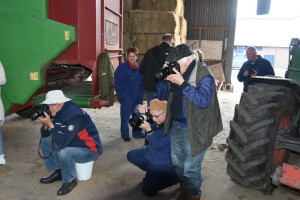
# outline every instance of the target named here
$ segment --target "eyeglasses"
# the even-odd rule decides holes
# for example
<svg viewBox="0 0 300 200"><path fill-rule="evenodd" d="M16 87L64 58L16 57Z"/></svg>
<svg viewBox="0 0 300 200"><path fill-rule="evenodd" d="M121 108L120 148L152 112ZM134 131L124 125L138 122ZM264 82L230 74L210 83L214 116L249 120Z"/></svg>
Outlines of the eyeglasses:
<svg viewBox="0 0 300 200"><path fill-rule="evenodd" d="M155 118L159 118L165 111L162 112L158 115L152 115L154 119Z"/></svg>
<svg viewBox="0 0 300 200"><path fill-rule="evenodd" d="M58 104L49 104L49 108L50 106L53 107L57 105Z"/></svg>

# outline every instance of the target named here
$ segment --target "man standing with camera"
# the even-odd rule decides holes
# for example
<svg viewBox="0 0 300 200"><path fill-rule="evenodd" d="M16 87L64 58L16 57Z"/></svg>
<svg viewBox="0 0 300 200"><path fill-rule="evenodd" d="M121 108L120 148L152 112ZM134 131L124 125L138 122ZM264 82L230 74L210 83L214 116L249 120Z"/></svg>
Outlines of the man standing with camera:
<svg viewBox="0 0 300 200"><path fill-rule="evenodd" d="M256 81L251 80L250 77L261 76L265 76L270 75L274 76L275 75L274 70L270 62L259 55L257 55L257 51L255 47L248 47L246 50L246 54L248 61L245 62L241 68L237 76L237 77L240 82L243 82L244 86L243 91L246 92L248 91L248 85L254 85Z"/></svg>
<svg viewBox="0 0 300 200"><path fill-rule="evenodd" d="M41 103L49 106L50 114L49 116L46 111L43 116L37 117L37 121L43 124L41 128L41 139L40 144L42 151L44 160L48 171L55 171L48 177L40 178L40 183L47 184L60 180L64 183L57 193L59 195L64 195L72 191L72 190L77 184L75 163L84 163L96 160L103 152L99 134L89 115L83 111L80 107L70 101L70 99L65 96L61 90L51 90L46 95L46 99Z"/></svg>
<svg viewBox="0 0 300 200"><path fill-rule="evenodd" d="M156 92L157 91L156 86L155 74L156 70L160 68L164 65L165 61L166 58L171 50L172 50L174 41L172 35L168 33L167 33L162 36L161 44L157 46L155 46L147 51L141 63L140 68L140 73L144 75L144 89L147 93L147 101L148 107L151 100L157 97Z"/></svg>
<svg viewBox="0 0 300 200"><path fill-rule="evenodd" d="M202 182L201 165L206 150L212 143L213 137L223 129L219 105L216 92L214 79L212 73L204 63L197 60L191 48L185 44L180 44L172 50L166 60L169 62L173 62L177 61L180 66L180 72L174 68L175 74L167 75L166 80L170 81L170 88L169 92L167 114L165 124L165 134L172 133L171 140L171 146L172 158L176 173L180 181L181 195L182 199L200 199L201 195L201 186Z"/></svg>
<svg viewBox="0 0 300 200"><path fill-rule="evenodd" d="M142 190L145 195L150 196L155 195L157 192L175 184L179 182L175 172L171 157L170 136L171 134L164 136L164 122L166 117L167 101L163 101L155 99L150 102L150 114L152 115L154 123L150 124L145 120L143 122L139 127L145 130L147 134L146 138L149 142L148 146L132 150L127 153L127 159L132 163L138 167L147 172L143 181L143 186ZM139 113L146 113L148 112L146 104L139 107Z"/></svg>

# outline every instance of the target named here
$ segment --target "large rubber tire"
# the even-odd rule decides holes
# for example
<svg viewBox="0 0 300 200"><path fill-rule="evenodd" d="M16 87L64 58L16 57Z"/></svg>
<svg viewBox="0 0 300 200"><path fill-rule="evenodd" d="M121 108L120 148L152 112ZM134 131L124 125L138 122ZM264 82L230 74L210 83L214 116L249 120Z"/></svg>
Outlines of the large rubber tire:
<svg viewBox="0 0 300 200"><path fill-rule="evenodd" d="M272 184L271 176L277 166L273 163L274 149L277 134L280 127L280 123L288 118L291 121L297 114L299 107L299 102L292 89L286 87L266 84L257 84L250 87L247 93L243 93L239 105L236 105L234 119L230 123L231 128L229 137L227 138L228 148L225 159L228 163L227 168L227 173L234 182L251 189L259 190L265 193L271 193L275 187ZM290 133L291 136L297 133Z"/></svg>

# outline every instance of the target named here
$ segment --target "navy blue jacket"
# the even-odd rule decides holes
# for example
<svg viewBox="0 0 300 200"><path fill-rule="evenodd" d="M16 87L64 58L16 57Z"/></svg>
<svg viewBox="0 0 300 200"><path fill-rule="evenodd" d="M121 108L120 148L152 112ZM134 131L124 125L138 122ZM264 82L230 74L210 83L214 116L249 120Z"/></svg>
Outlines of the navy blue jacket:
<svg viewBox="0 0 300 200"><path fill-rule="evenodd" d="M140 68L136 68L134 72L128 62L129 61L126 61L118 66L114 73L115 81L115 89L118 96L118 100L119 100L121 104L127 102L125 101L138 102L142 102L142 100L144 92L144 75L140 74L139 69Z"/></svg>
<svg viewBox="0 0 300 200"><path fill-rule="evenodd" d="M166 136L164 136L164 128L159 128L161 129L157 129L153 130L152 134L146 136L146 140L147 139L149 143L147 147L146 148L146 157L152 164L157 165L162 165L173 166L171 155L171 146L170 142L171 132Z"/></svg>
<svg viewBox="0 0 300 200"><path fill-rule="evenodd" d="M244 63L237 76L237 77L239 81L244 83L244 92L247 92L248 88L248 85L252 85L255 84L255 81L250 81L250 76L245 77L243 75L246 70L255 69L253 70L257 71L257 76L260 76L275 75L274 70L270 62L259 55L257 60L253 62L247 61Z"/></svg>
<svg viewBox="0 0 300 200"><path fill-rule="evenodd" d="M62 149L66 147L79 147L88 148L92 151L97 153L100 155L103 151L98 131L97 130L89 115L85 112L77 105L71 102L66 102L63 106L61 110L57 112L56 116L52 117L51 118L54 125L54 128L50 130L44 130L44 126L41 127L41 131L42 135L48 135L52 134L55 143Z"/></svg>

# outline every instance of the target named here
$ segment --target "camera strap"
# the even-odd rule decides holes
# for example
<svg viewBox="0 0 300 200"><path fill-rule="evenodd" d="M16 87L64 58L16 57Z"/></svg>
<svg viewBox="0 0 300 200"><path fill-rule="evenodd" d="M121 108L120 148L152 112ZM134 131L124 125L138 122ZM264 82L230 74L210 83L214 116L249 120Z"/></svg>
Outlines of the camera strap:
<svg viewBox="0 0 300 200"><path fill-rule="evenodd" d="M54 141L52 138L52 148L48 156L43 156L40 151L40 146L42 138L41 136L38 147L38 154L40 158L45 159L49 158L51 155L53 151L54 147Z"/></svg>

